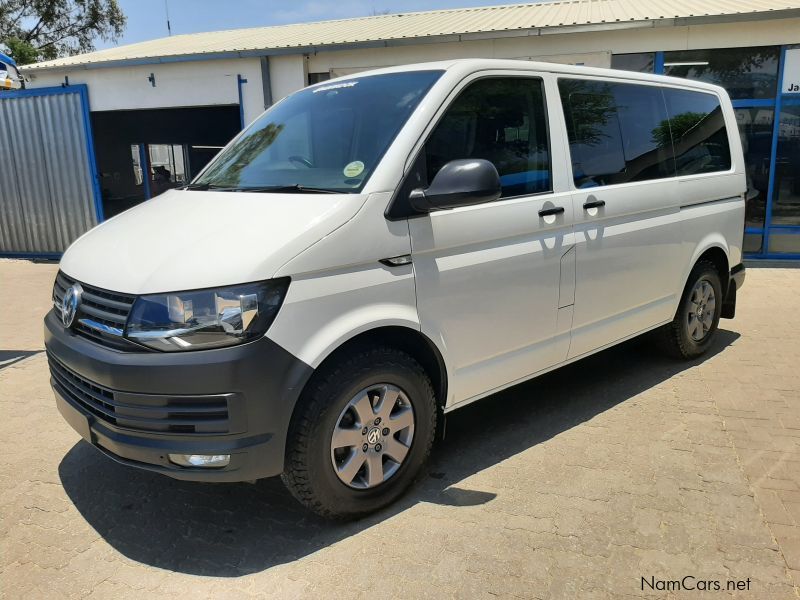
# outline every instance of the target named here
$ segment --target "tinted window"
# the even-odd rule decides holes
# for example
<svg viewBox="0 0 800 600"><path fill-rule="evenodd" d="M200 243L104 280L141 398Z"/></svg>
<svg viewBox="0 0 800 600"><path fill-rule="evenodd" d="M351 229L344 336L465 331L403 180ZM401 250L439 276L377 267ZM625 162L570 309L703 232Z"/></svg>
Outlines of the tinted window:
<svg viewBox="0 0 800 600"><path fill-rule="evenodd" d="M695 50L664 52L664 73L668 75L704 81L723 86L733 99L762 98L775 97L780 50L776 45L766 47L734 48L707 50Z"/></svg>
<svg viewBox="0 0 800 600"><path fill-rule="evenodd" d="M653 179L675 175L667 116L660 88L652 86L571 79L559 79L559 88L566 119L575 185L580 188Z"/></svg>
<svg viewBox="0 0 800 600"><path fill-rule="evenodd" d="M649 53L614 54L611 58L611 68L616 69L647 73L654 73L654 53Z"/></svg>
<svg viewBox="0 0 800 600"><path fill-rule="evenodd" d="M551 190L550 160L543 87L541 79L525 78L495 78L481 80L472 84L458 97L439 123L425 146L427 177L430 182L441 167L452 159L481 158L492 162L500 173L503 197L531 194Z"/></svg>
<svg viewBox="0 0 800 600"><path fill-rule="evenodd" d="M727 131L718 98L712 94L676 89L665 89L664 94L666 101L675 156L677 175L685 175L728 170L731 166L731 162Z"/></svg>

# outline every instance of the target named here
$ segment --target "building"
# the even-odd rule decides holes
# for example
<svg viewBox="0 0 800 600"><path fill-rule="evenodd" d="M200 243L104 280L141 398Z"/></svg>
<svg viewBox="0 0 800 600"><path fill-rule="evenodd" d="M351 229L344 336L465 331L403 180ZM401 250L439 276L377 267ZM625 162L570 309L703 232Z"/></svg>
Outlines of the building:
<svg viewBox="0 0 800 600"><path fill-rule="evenodd" d="M237 131L275 101L308 84L376 67L451 58L478 57L529 59L654 72L706 80L724 85L733 99L741 129L751 186L748 196L745 249L750 258L800 258L800 0L652 0L573 0L375 16L353 19L174 36L26 66L29 89L9 94L58 94L79 90L86 113L87 183L94 193L95 215L86 207L73 211L50 206L53 227L67 219L58 237L40 231L41 244L12 242L5 228L0 227L0 253L58 253L76 232L190 179ZM44 209L41 200L1 189L0 218L19 220ZM79 202L51 192L50 204ZM0 141L0 161L6 165ZM16 202L13 211L2 205ZM11 98L0 94L0 103Z"/></svg>

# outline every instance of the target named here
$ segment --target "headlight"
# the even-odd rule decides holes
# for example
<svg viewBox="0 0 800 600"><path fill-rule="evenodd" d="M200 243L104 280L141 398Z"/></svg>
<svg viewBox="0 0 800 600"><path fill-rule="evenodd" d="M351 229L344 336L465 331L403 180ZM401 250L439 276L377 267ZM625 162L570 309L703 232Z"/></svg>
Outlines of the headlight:
<svg viewBox="0 0 800 600"><path fill-rule="evenodd" d="M140 296L136 300L131 310L125 335L136 342L157 350L166 351L197 350L234 345L258 338L265 333L277 314L289 285L289 278L283 278L263 282L212 289Z"/></svg>

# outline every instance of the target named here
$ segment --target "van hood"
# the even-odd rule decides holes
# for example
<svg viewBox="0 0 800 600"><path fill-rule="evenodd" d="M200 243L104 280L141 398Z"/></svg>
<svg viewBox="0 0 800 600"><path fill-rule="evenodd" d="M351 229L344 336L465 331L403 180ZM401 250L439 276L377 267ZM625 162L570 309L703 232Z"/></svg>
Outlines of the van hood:
<svg viewBox="0 0 800 600"><path fill-rule="evenodd" d="M107 221L86 233L71 245L62 257L61 268L68 276L94 286L131 295L167 292L237 284L268 279L286 262L352 218L364 203L366 196L353 194L290 194L171 190Z"/></svg>

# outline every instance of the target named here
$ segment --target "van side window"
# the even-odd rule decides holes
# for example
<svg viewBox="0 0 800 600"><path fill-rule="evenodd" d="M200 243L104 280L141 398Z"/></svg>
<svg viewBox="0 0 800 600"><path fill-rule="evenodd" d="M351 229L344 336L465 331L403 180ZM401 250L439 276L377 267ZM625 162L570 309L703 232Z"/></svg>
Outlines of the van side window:
<svg viewBox="0 0 800 600"><path fill-rule="evenodd" d="M674 166L667 114L661 89L654 86L576 79L559 79L558 84L568 132L575 185L580 188L648 180L674 176Z"/></svg>
<svg viewBox="0 0 800 600"><path fill-rule="evenodd" d="M442 166L453 159L478 158L489 160L497 169L502 183L502 198L546 192L552 189L549 145L542 79L536 78L485 78L469 85L452 104L431 135L425 147L427 179L429 183Z"/></svg>
<svg viewBox="0 0 800 600"><path fill-rule="evenodd" d="M731 166L731 158L727 132L724 119L718 98L712 94L678 89L664 89L664 93L671 126L671 135L675 153L677 174L686 175L729 170Z"/></svg>

